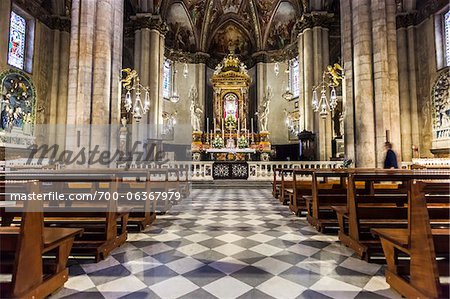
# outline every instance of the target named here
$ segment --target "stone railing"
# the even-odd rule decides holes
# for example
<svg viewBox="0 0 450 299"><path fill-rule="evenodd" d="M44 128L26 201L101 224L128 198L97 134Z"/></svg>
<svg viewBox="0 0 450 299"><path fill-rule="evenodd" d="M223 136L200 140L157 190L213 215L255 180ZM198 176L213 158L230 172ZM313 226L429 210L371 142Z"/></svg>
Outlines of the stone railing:
<svg viewBox="0 0 450 299"><path fill-rule="evenodd" d="M248 162L249 166L249 180L273 181L274 175L274 171L278 168L291 169L295 168L302 169L333 168L338 168L343 163L340 161L293 161L289 162L283 161L271 161L267 162ZM292 179L292 173L286 173L285 178L286 180Z"/></svg>
<svg viewBox="0 0 450 299"><path fill-rule="evenodd" d="M280 168L284 168L288 169L295 168L303 169L320 168L337 168L343 163L339 161L300 161L296 162L276 161L270 161L268 162L248 162L249 168L249 181L272 181L273 179L275 169ZM206 181L213 180L213 161L207 161L193 162L189 161L173 161L160 165L154 164L144 165L146 166L141 165L131 164L129 168L174 168L186 170L189 170L189 179L193 181ZM286 179L290 179L289 174Z"/></svg>

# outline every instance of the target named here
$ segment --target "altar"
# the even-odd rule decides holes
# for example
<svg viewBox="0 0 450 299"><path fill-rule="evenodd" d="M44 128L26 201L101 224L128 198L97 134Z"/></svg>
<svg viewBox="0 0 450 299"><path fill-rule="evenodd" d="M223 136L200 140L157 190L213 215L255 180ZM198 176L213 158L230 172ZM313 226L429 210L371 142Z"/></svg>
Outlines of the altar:
<svg viewBox="0 0 450 299"><path fill-rule="evenodd" d="M267 129L268 100L264 99L265 106L267 111L254 115L249 115L249 87L252 80L248 73L247 68L232 51L225 57L222 62L218 64L211 79L214 97L212 102L213 118L206 117L205 131L200 129L200 116L194 112L202 109L196 109L195 104L191 105L194 132L191 147L192 157L195 162L205 159L216 161L248 161L256 159L268 161L271 154L271 146ZM256 115L259 119L262 131L256 132L255 121Z"/></svg>
<svg viewBox="0 0 450 299"><path fill-rule="evenodd" d="M247 161L251 160L251 154L256 154L256 150L255 149L247 148L210 148L212 149L207 149L205 152L210 155L210 159L212 160L243 161ZM220 155L224 156L221 160Z"/></svg>

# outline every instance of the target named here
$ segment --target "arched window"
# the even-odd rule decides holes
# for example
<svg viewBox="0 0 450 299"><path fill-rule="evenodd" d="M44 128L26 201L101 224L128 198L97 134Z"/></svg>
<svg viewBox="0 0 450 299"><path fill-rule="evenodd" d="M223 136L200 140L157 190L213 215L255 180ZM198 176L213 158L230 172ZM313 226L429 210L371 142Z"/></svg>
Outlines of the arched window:
<svg viewBox="0 0 450 299"><path fill-rule="evenodd" d="M14 5L10 15L8 49L8 54L7 59L9 65L24 71L31 73L32 69L33 48L34 26L34 19L18 7Z"/></svg>
<svg viewBox="0 0 450 299"><path fill-rule="evenodd" d="M8 58L8 64L12 66L16 67L22 70L24 69L25 57L26 28L26 20L15 12L13 11L11 12L10 25L9 41Z"/></svg>
<svg viewBox="0 0 450 299"><path fill-rule="evenodd" d="M294 99L299 97L300 95L300 80L299 75L300 77L299 68L299 62L297 58L293 58L295 59L290 60L289 77L289 81L290 89L293 94Z"/></svg>
<svg viewBox="0 0 450 299"><path fill-rule="evenodd" d="M173 63L169 59L165 59L164 61L163 74L163 98L166 99L170 99L172 91L173 77Z"/></svg>
<svg viewBox="0 0 450 299"><path fill-rule="evenodd" d="M444 16L444 24L445 52L445 58L446 66L450 66L450 9Z"/></svg>

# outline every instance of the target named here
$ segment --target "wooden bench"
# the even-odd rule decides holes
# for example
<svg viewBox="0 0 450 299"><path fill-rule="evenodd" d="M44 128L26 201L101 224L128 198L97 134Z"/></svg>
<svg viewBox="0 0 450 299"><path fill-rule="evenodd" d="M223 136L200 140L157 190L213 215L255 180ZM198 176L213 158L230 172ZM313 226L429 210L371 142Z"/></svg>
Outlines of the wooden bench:
<svg viewBox="0 0 450 299"><path fill-rule="evenodd" d="M289 195L291 194L293 186L293 179L288 177L292 177L293 171L293 169L283 169L280 174L281 175L281 179L279 189L279 194L278 198L280 202L284 205L288 203L289 199Z"/></svg>
<svg viewBox="0 0 450 299"><path fill-rule="evenodd" d="M119 178L116 174L117 170L87 170L71 170L28 172L13 172L6 175L7 180L17 181L34 179L39 181L42 192L57 192L64 195L66 199L70 196L80 196L85 195L92 198L96 194L96 200L69 200L44 202L44 224L48 227L75 228L84 228L84 235L76 238L73 245L72 253L94 256L95 260L99 261L107 257L111 251L125 243L128 233L127 228L129 215L132 209L128 207L118 206L118 200L113 199L118 193ZM2 226L8 226L19 216L17 213L9 212L2 215Z"/></svg>
<svg viewBox="0 0 450 299"><path fill-rule="evenodd" d="M11 274L11 282L0 282L0 298L45 298L63 286L68 279L68 270L66 266L70 251L75 237L83 233L83 229L77 228L52 228L44 227L42 207L42 201L21 201L22 209L19 226L0 228L0 274ZM27 193L40 193L39 184L35 182L25 184ZM43 257L44 253L46 255L45 263Z"/></svg>
<svg viewBox="0 0 450 299"><path fill-rule="evenodd" d="M347 207L347 178L350 173L355 173L359 171L367 171L358 169L321 169L316 171L312 175L312 192L311 196L303 196L306 202L307 212L307 221L318 230L322 232L328 228L338 228L338 222L333 207ZM356 182L356 190L357 194L362 195L389 194L398 192L398 184L394 183L389 183L381 184L377 183L373 184L364 182ZM379 201L382 197L377 197Z"/></svg>
<svg viewBox="0 0 450 299"><path fill-rule="evenodd" d="M151 189L148 170L144 169L133 169L124 171L118 172L118 176L120 177L118 189L119 197L119 207L126 207L131 209L128 221L128 227L136 226L140 232L153 223L156 219L155 202L150 199L150 195Z"/></svg>
<svg viewBox="0 0 450 299"><path fill-rule="evenodd" d="M292 169L282 168L275 168L274 171L274 178L271 184L272 186L272 194L274 198L279 199L281 194L282 176L283 178L284 172L292 173Z"/></svg>
<svg viewBox="0 0 450 299"><path fill-rule="evenodd" d="M408 224L406 229L390 229L386 228L372 229L372 232L380 237L388 268L385 270L386 280L390 286L407 298L449 298L448 284L441 284L439 277L440 273L445 276L449 276L449 253L450 233L449 224L450 202L450 190L442 190L433 196L427 196L427 190L430 186L423 182L410 182L410 187L408 203ZM405 254L410 257L409 261L399 259L400 253ZM410 263L402 269L404 262ZM437 257L442 258L438 263Z"/></svg>
<svg viewBox="0 0 450 299"><path fill-rule="evenodd" d="M407 183L410 179L441 179L445 178L445 174L434 174L427 171L389 170L365 171L350 173L348 178L347 201L347 206L335 206L331 207L336 211L339 227L339 240L345 245L354 250L359 257L370 261L372 257L383 252L382 251L380 240L372 235L371 228L405 228L407 225L407 188L399 188L377 194L374 187L377 183L384 182L388 183L397 182ZM370 186L369 193L358 194L357 189L358 182L362 182Z"/></svg>

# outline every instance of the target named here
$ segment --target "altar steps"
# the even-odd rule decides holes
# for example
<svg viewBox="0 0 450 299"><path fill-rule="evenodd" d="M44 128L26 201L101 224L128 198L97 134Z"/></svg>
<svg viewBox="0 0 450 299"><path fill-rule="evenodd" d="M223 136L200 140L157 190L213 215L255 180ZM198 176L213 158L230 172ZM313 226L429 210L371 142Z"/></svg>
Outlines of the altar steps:
<svg viewBox="0 0 450 299"><path fill-rule="evenodd" d="M267 181L259 181L237 180L216 180L212 181L196 181L192 182L192 189L210 189L214 188L221 189L237 189L241 188L250 189L271 188L271 183Z"/></svg>

